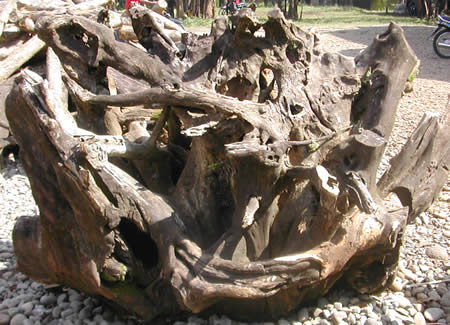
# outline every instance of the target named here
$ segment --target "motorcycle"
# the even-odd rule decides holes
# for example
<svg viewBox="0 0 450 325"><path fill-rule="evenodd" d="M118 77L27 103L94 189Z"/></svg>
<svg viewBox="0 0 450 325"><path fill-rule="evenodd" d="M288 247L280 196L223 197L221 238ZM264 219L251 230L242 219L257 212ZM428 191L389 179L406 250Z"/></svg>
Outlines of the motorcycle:
<svg viewBox="0 0 450 325"><path fill-rule="evenodd" d="M444 16L438 15L438 25L436 29L431 36L433 39L433 48L437 55L443 58L450 58L450 16Z"/></svg>

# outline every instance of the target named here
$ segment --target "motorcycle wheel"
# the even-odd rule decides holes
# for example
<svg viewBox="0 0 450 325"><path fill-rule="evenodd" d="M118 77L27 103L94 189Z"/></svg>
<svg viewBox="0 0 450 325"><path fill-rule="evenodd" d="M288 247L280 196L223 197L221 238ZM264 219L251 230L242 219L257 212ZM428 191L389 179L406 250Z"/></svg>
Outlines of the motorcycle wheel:
<svg viewBox="0 0 450 325"><path fill-rule="evenodd" d="M440 31L434 36L433 43L433 48L437 55L443 58L450 58L450 29L445 29Z"/></svg>

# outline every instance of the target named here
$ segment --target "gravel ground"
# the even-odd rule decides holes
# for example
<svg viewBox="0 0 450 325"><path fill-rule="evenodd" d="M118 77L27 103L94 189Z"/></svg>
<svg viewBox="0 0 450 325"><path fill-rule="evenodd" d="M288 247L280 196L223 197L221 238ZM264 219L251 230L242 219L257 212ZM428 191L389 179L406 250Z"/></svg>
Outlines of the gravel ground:
<svg viewBox="0 0 450 325"><path fill-rule="evenodd" d="M272 324L283 325L344 324L414 324L419 325L428 323L450 324L450 264L449 260L450 224L450 180L441 193L438 201L412 224L408 226L405 233L398 275L390 289L378 296L361 295L341 288L332 290L313 305L298 310ZM0 325L57 324L135 324L135 320L125 320L96 298L86 296L72 289L61 287L46 287L29 279L15 270L15 259L12 245L11 234L16 218L22 215L33 215L39 213L32 197L29 183L18 161L1 170L0 180ZM393 136L390 140L383 168L387 166L388 159L397 153L406 140L425 111L445 112L450 89L450 61L438 58L433 52L429 36L434 28L419 26L405 27L406 37L421 61L420 73L414 84L414 91L404 96L400 105ZM387 27L364 27L347 29L329 29L321 31L323 48L353 57L370 42L376 34L383 32ZM194 324L228 325L241 324L224 317L215 315L206 320L193 316L175 325Z"/></svg>

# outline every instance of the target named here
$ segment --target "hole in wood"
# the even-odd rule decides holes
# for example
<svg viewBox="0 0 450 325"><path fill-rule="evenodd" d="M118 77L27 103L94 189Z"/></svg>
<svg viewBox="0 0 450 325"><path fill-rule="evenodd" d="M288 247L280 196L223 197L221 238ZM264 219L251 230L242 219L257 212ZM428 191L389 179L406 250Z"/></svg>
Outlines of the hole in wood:
<svg viewBox="0 0 450 325"><path fill-rule="evenodd" d="M120 223L118 227L120 232L130 248L136 257L143 262L144 265L151 268L157 266L159 257L157 247L150 234L141 231L133 222L126 218L122 218Z"/></svg>

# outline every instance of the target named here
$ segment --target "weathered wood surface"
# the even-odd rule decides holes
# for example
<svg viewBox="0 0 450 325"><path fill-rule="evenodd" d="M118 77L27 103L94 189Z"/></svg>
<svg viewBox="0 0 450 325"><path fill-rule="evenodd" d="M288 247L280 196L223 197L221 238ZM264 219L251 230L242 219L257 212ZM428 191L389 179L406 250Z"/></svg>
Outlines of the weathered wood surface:
<svg viewBox="0 0 450 325"><path fill-rule="evenodd" d="M2 36L5 26L9 20L9 17L10 15L13 11L16 5L17 0L8 0L0 10L0 37Z"/></svg>
<svg viewBox="0 0 450 325"><path fill-rule="evenodd" d="M0 62L0 82L5 80L22 67L22 65L32 58L40 51L45 48L46 44L37 36L33 36L31 39L24 43L20 46L15 48L8 56Z"/></svg>
<svg viewBox="0 0 450 325"><path fill-rule="evenodd" d="M286 21L276 10L262 26L250 16L237 17L232 30L224 16L215 21L209 36L185 34L175 48L158 28L144 29L146 13L132 12L133 25L141 43L149 52L115 38L112 30L80 16L41 17L34 26L40 38L52 49L47 51L47 76L40 76L28 70L21 74L8 99L8 120L23 151L24 163L41 216L20 218L13 233L18 269L40 281L65 284L109 299L127 311L149 321L176 317L183 312L223 312L235 318L251 320L275 318L326 292L340 278L356 289L368 293L384 289L392 279L398 260L402 232L407 223L430 204L442 185L433 177L449 171L448 120L426 116L411 139L377 185L376 173L393 125L402 90L418 60L405 41L401 28L393 24L355 59L321 51L315 34L307 33ZM382 201L392 192L412 198L394 211ZM265 37L255 37L254 32L263 27ZM412 152L418 159L404 164ZM71 101L67 101L63 88L67 87Z"/></svg>

